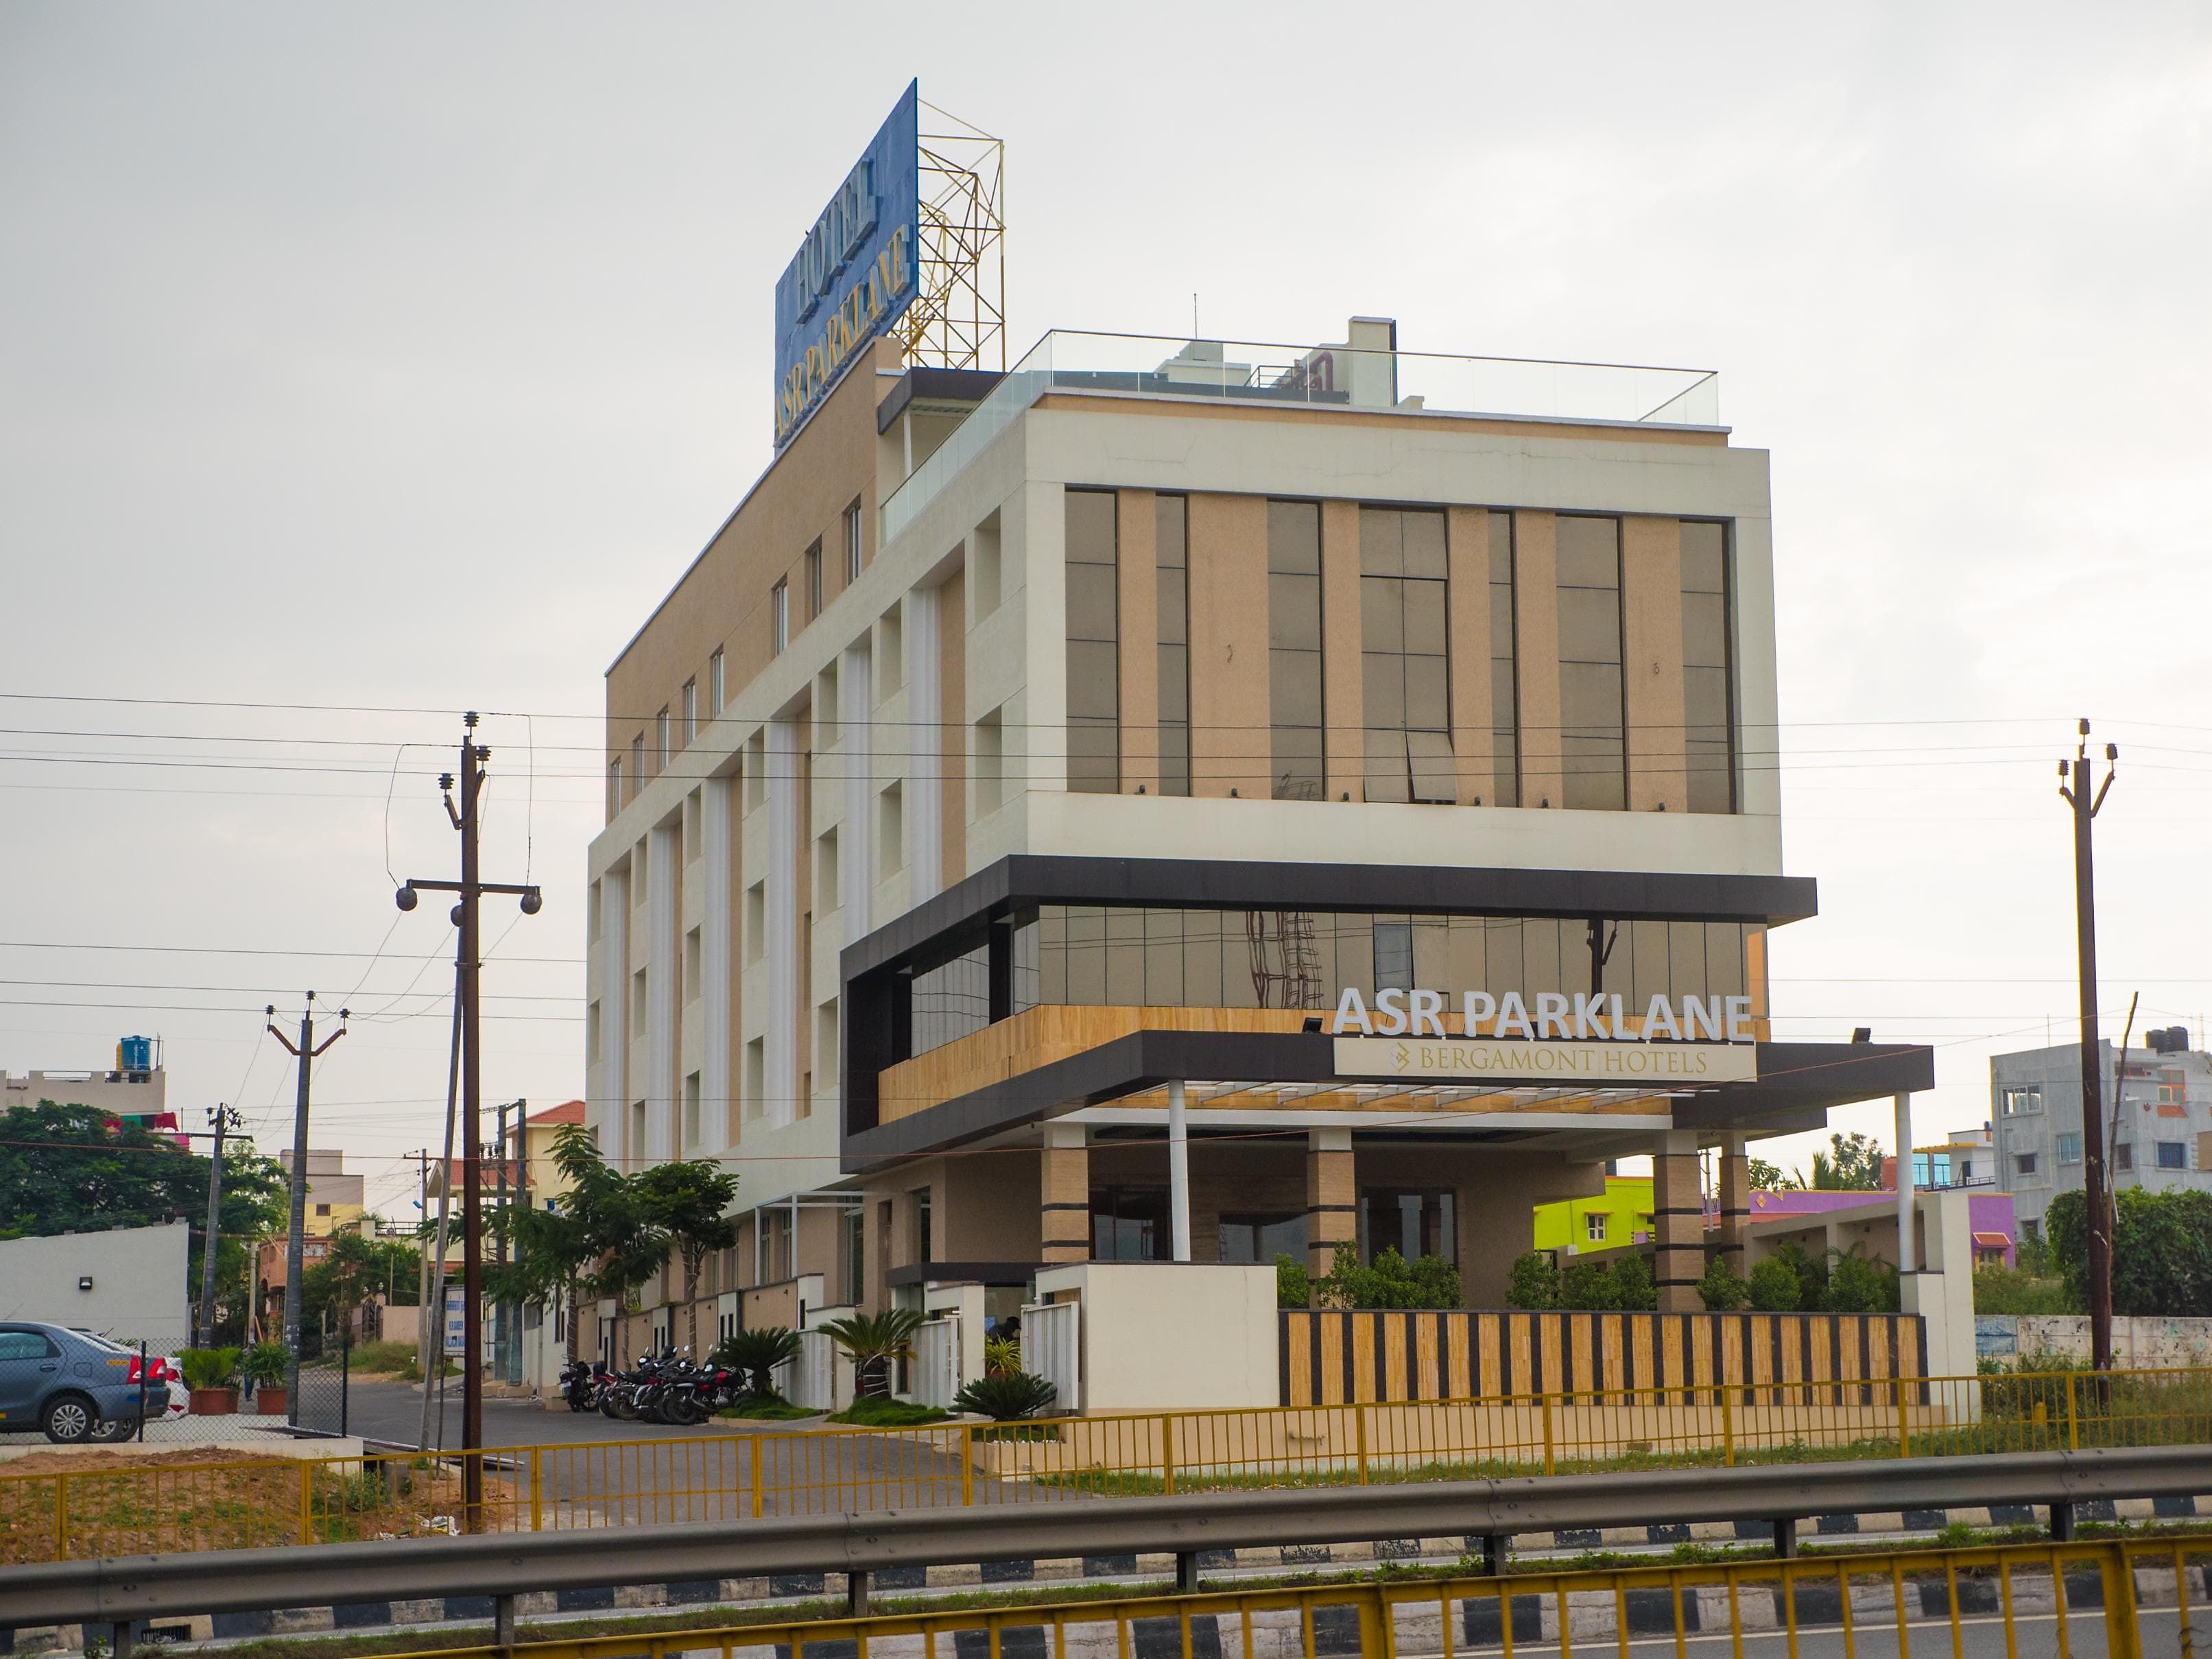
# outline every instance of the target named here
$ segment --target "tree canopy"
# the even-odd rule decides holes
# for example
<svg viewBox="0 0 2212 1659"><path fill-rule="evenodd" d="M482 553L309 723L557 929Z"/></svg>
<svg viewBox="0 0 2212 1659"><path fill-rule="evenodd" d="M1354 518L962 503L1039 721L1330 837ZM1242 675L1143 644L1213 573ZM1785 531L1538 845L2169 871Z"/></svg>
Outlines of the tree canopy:
<svg viewBox="0 0 2212 1659"><path fill-rule="evenodd" d="M1855 1133L1847 1137L1840 1133L1831 1134L1831 1152L1814 1152L1810 1187L1816 1191L1881 1191L1882 1165L1885 1155L1881 1145L1864 1133Z"/></svg>
<svg viewBox="0 0 2212 1659"><path fill-rule="evenodd" d="M210 1158L188 1150L165 1134L93 1107L42 1100L34 1106L9 1108L0 1117L0 1237L34 1237L162 1224L181 1217L191 1223L187 1295L196 1299L199 1292ZM218 1325L241 1330L251 1288L252 1241L283 1227L286 1213L286 1177L276 1161L258 1156L240 1139L226 1146L220 1210L221 1238L217 1256L217 1297L227 1313Z"/></svg>
<svg viewBox="0 0 2212 1659"><path fill-rule="evenodd" d="M2156 1191L2129 1187L2117 1191L2112 1267L2113 1313L2121 1316L2178 1316L2212 1315L2212 1192L2192 1189ZM2045 1215L2051 1256L2065 1281L2069 1297L2079 1306L2087 1306L2087 1206L2084 1192L2076 1188L2054 1197Z"/></svg>

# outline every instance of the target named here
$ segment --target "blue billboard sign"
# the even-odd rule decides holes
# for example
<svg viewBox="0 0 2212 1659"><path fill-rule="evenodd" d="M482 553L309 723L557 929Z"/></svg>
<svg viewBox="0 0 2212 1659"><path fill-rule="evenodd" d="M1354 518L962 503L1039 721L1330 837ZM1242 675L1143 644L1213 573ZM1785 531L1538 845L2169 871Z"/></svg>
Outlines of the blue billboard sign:
<svg viewBox="0 0 2212 1659"><path fill-rule="evenodd" d="M779 448L789 441L870 341L887 330L915 300L919 281L918 84L912 82L811 228L775 287L775 442Z"/></svg>

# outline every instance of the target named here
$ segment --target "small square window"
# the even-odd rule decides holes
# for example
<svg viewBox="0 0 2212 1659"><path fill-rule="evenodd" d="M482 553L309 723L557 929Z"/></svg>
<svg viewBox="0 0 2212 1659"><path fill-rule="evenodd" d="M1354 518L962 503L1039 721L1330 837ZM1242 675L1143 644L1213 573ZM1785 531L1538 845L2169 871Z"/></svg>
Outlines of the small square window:
<svg viewBox="0 0 2212 1659"><path fill-rule="evenodd" d="M2188 1166L2186 1143L2160 1141L2156 1143L2158 1167L2162 1170L2186 1170Z"/></svg>
<svg viewBox="0 0 2212 1659"><path fill-rule="evenodd" d="M2006 1088L2002 1094L2002 1107L2004 1115L2013 1115L2040 1112L2043 1109L2039 1086Z"/></svg>
<svg viewBox="0 0 2212 1659"><path fill-rule="evenodd" d="M1607 1231L1607 1218L1605 1214L1597 1212L1586 1212L1584 1217L1586 1242L1601 1243L1606 1239Z"/></svg>
<svg viewBox="0 0 2212 1659"><path fill-rule="evenodd" d="M2037 1154L2027 1153L2015 1156L2016 1173L2021 1176L2032 1176L2037 1172Z"/></svg>

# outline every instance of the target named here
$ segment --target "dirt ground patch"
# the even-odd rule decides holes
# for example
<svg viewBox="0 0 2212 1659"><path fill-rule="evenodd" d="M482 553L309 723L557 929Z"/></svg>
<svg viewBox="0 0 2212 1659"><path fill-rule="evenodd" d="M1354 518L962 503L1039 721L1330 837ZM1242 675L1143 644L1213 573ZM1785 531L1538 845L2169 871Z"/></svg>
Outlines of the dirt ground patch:
<svg viewBox="0 0 2212 1659"><path fill-rule="evenodd" d="M64 1454L40 1451L0 1463L0 1476L105 1474L121 1469L219 1465L285 1463L292 1460L220 1447L180 1448L160 1451L119 1447Z"/></svg>

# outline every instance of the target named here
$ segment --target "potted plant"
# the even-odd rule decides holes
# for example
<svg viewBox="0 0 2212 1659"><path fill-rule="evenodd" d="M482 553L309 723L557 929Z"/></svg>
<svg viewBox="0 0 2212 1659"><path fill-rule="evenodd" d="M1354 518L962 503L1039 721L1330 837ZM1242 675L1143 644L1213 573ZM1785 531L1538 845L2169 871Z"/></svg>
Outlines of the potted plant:
<svg viewBox="0 0 2212 1659"><path fill-rule="evenodd" d="M185 1350L179 1354L179 1366L188 1394L191 1414L197 1416L234 1414L237 1408L236 1379L239 1374L241 1350L234 1346Z"/></svg>
<svg viewBox="0 0 2212 1659"><path fill-rule="evenodd" d="M259 1415L284 1416L288 1409L287 1383L290 1369L291 1355L282 1341L260 1341L243 1353L243 1372L254 1383L254 1398Z"/></svg>

